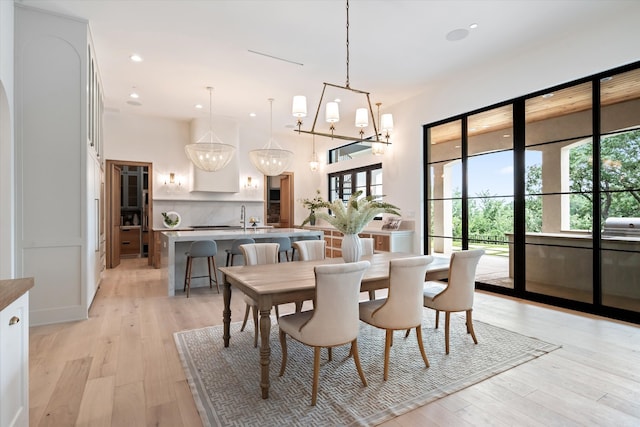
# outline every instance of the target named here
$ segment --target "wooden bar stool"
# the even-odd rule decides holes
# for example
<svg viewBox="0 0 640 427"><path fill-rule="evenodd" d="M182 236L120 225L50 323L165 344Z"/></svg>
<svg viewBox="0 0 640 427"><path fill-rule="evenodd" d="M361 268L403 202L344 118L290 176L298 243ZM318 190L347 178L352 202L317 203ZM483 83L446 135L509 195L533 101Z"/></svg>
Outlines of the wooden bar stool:
<svg viewBox="0 0 640 427"><path fill-rule="evenodd" d="M212 289L212 282L215 281L218 293L220 292L217 274L217 268L215 258L216 253L217 255L217 245L215 241L207 240L202 241L194 241L191 245L189 251L185 253L187 260L185 271L185 278L183 291L187 291L187 298L189 297L192 278L208 277L206 276L192 276L192 266L194 258L206 258L207 261L209 284ZM212 265L213 267L213 276L212 273Z"/></svg>

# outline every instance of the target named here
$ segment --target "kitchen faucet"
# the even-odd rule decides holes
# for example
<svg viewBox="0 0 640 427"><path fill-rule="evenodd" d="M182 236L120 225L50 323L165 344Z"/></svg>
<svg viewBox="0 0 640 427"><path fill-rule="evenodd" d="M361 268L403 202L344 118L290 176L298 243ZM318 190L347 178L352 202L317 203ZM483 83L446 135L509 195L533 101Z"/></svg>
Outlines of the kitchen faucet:
<svg viewBox="0 0 640 427"><path fill-rule="evenodd" d="M245 205L242 205L241 208L241 216L240 220L242 224L242 228L246 231L246 209Z"/></svg>

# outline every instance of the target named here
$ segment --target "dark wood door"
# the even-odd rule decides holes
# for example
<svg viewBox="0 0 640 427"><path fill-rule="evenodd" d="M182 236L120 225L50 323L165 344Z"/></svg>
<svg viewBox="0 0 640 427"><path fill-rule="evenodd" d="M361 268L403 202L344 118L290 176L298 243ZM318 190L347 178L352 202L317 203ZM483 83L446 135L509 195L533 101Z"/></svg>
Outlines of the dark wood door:
<svg viewBox="0 0 640 427"><path fill-rule="evenodd" d="M109 187L108 191L109 203L108 228L109 238L109 248L107 252L107 268L116 268L120 263L120 251L121 241L120 237L121 193L121 167L111 162L108 173L108 179Z"/></svg>

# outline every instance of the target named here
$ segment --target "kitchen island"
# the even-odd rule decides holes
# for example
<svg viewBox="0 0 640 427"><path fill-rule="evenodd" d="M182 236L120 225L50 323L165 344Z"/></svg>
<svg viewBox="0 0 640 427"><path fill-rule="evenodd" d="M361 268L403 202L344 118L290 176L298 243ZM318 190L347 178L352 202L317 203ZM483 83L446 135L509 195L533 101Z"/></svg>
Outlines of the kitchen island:
<svg viewBox="0 0 640 427"><path fill-rule="evenodd" d="M185 254L189 249L190 244L194 241L203 240L216 240L217 248L216 263L218 267L224 267L226 260L226 254L225 249L230 249L234 239L250 237L258 241L276 237L290 237L292 241L301 236L317 236L321 240L323 236L323 231L288 228L273 228L247 227L247 229L199 230L161 231L160 236L160 265L162 278L167 284L168 295L173 297L178 289L182 294L186 264L186 258ZM193 276L205 276L207 271L205 262L194 261ZM208 286L206 277L205 279L194 279L191 286L195 287ZM218 279L221 280L222 275L218 273Z"/></svg>

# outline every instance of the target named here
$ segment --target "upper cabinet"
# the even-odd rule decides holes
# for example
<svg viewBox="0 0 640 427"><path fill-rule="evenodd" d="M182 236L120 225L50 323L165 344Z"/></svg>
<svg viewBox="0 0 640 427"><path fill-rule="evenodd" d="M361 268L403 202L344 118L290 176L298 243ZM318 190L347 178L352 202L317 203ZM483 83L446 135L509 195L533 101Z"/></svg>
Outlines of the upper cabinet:
<svg viewBox="0 0 640 427"><path fill-rule="evenodd" d="M37 284L31 294L31 317L33 325L85 319L100 278L100 224L103 220L100 185L102 158L102 91L88 23L84 20L15 4L15 80L16 196L17 276L34 276Z"/></svg>

